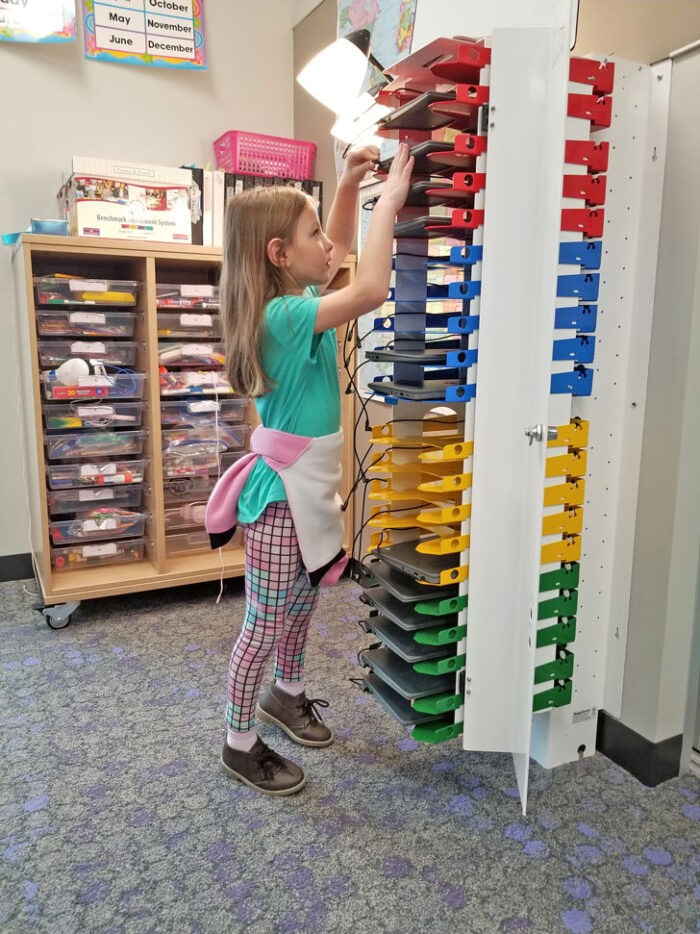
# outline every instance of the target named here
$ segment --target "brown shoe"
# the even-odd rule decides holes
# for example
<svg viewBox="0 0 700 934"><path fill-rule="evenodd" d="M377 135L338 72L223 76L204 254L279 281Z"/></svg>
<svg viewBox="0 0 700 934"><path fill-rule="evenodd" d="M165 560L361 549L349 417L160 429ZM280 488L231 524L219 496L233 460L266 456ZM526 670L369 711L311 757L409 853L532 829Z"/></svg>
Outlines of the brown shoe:
<svg viewBox="0 0 700 934"><path fill-rule="evenodd" d="M306 782L306 777L302 769L289 760L279 755L270 748L258 737L252 749L247 752L233 749L224 741L221 760L223 768L229 775L238 779L250 787L265 794L278 796L289 795L297 792L303 788Z"/></svg>
<svg viewBox="0 0 700 934"><path fill-rule="evenodd" d="M265 722L277 724L297 743L307 746L327 746L333 742L333 735L322 721L317 708L329 706L328 702L320 699L308 699L303 691L300 695L291 695L274 683L259 701L256 710L256 717Z"/></svg>

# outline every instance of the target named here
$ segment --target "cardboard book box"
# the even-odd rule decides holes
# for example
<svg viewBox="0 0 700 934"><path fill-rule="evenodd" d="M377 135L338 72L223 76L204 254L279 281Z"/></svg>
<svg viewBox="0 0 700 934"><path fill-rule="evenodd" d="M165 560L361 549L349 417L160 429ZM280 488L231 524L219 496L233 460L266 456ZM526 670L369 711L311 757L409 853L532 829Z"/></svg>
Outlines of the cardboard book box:
<svg viewBox="0 0 700 934"><path fill-rule="evenodd" d="M71 236L129 239L164 242L192 243L192 219L191 198L192 172L188 169L73 156L71 175L58 193L59 209L68 222Z"/></svg>

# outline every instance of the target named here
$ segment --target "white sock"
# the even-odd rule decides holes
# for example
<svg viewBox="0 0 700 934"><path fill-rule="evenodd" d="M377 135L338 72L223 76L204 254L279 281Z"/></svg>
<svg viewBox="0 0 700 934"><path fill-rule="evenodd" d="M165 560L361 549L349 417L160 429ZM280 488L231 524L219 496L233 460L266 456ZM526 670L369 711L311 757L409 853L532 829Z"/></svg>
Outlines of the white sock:
<svg viewBox="0 0 700 934"><path fill-rule="evenodd" d="M298 696L305 691L304 681L287 681L277 678L275 682L276 686L293 696Z"/></svg>
<svg viewBox="0 0 700 934"><path fill-rule="evenodd" d="M254 729L242 732L236 731L228 728L227 733L227 745L231 748L239 751L248 752L254 745L258 738L257 732Z"/></svg>

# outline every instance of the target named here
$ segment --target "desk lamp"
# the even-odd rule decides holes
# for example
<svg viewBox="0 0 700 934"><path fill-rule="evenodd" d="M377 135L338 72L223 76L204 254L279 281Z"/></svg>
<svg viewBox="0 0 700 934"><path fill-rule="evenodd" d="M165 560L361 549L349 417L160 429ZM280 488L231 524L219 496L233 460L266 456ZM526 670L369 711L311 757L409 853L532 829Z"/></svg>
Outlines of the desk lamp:
<svg viewBox="0 0 700 934"><path fill-rule="evenodd" d="M370 52L370 32L366 29L360 29L340 38L320 51L302 70L296 80L316 99L335 113L338 118L331 131L332 135L341 140L357 144L369 142L377 122L392 109L375 103L374 98L381 87L388 83L384 77L370 92L360 93L366 75L368 60L381 74L384 68Z"/></svg>

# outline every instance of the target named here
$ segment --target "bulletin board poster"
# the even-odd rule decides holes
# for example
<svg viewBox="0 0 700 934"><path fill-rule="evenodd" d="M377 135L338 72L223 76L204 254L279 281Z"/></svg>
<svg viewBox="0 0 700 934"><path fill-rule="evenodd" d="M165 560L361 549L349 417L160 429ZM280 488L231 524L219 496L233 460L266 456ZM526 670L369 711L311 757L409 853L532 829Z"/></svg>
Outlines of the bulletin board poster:
<svg viewBox="0 0 700 934"><path fill-rule="evenodd" d="M394 64L410 53L415 19L416 0L338 0L338 37L360 29L368 29L371 35L371 50L373 55L385 68Z"/></svg>
<svg viewBox="0 0 700 934"><path fill-rule="evenodd" d="M207 68L205 48L203 0L83 0L83 13L85 56L89 59L127 64L194 70L203 70Z"/></svg>
<svg viewBox="0 0 700 934"><path fill-rule="evenodd" d="M39 43L75 41L75 0L10 0L0 0L0 41L5 41Z"/></svg>
<svg viewBox="0 0 700 934"><path fill-rule="evenodd" d="M338 13L337 36L342 37L353 31L365 29L370 32L372 54L384 68L389 67L409 55L411 51L417 0L338 0ZM380 73L370 63L362 91L371 89L380 77ZM342 156L346 144L336 143L335 148L336 169L339 177L344 167ZM384 140L380 148L381 158L385 159L393 155L397 145L394 141Z"/></svg>

